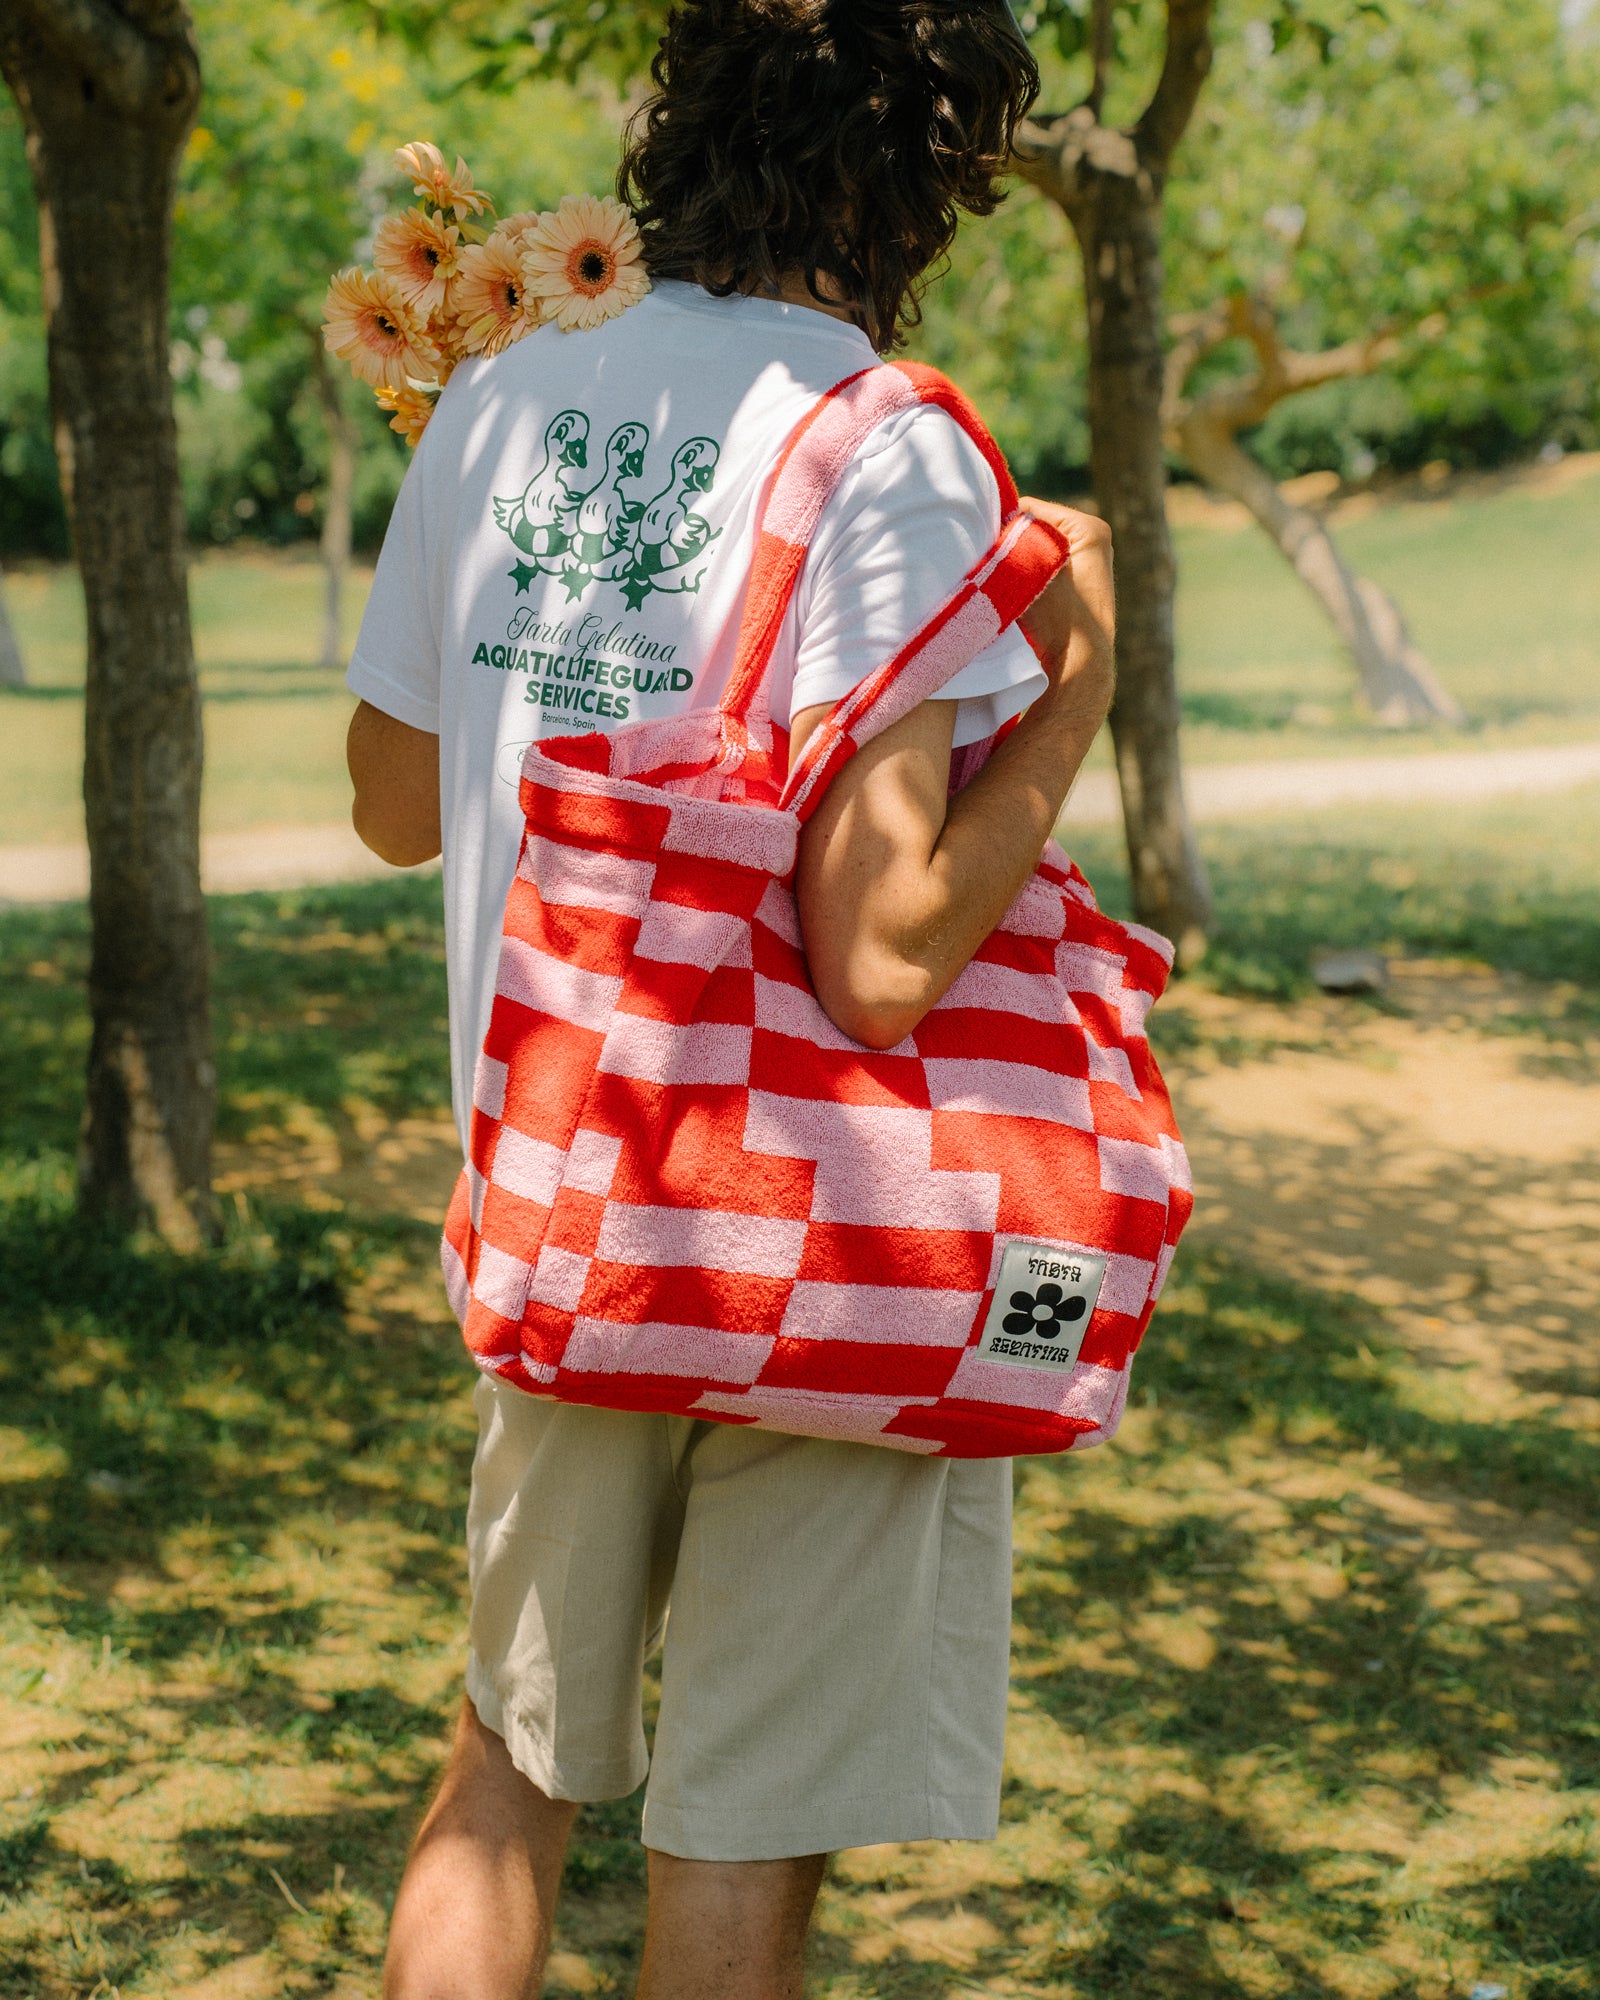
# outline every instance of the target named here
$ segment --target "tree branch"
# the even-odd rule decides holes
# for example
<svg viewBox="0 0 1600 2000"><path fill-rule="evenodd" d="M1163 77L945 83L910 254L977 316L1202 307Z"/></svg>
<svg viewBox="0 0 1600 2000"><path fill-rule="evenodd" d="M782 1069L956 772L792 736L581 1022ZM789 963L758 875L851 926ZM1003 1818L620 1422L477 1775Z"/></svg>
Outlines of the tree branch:
<svg viewBox="0 0 1600 2000"><path fill-rule="evenodd" d="M1190 375L1201 360L1232 336L1231 301L1224 299L1203 312L1174 319L1170 328L1172 339L1164 365L1162 409L1164 426L1170 431L1176 424L1184 407L1184 390Z"/></svg>
<svg viewBox="0 0 1600 2000"><path fill-rule="evenodd" d="M1282 347L1275 314L1264 300L1238 292L1206 312L1177 323L1165 370L1163 419L1170 436L1175 434L1193 413L1232 434L1260 423L1279 400L1327 382L1370 374L1397 357L1405 331L1430 336L1444 329L1444 316L1435 313L1408 328L1390 324L1333 348L1311 354ZM1197 363L1225 341L1242 337L1255 349L1258 366L1255 375L1218 384L1190 402L1183 397L1184 385Z"/></svg>
<svg viewBox="0 0 1600 2000"><path fill-rule="evenodd" d="M1158 178L1162 177L1186 128L1212 63L1211 25L1215 0L1167 0L1165 49L1162 69L1155 91L1132 133L1140 162Z"/></svg>
<svg viewBox="0 0 1600 2000"><path fill-rule="evenodd" d="M1092 65L1092 80L1087 104L1098 123L1103 107L1113 49L1113 0L1092 0L1091 20L1089 41Z"/></svg>
<svg viewBox="0 0 1600 2000"><path fill-rule="evenodd" d="M103 0L7 0L16 11L16 24L29 26L64 59L82 70L124 111L135 112L147 106L152 92L160 85L168 54L122 11ZM170 0L147 0L141 11L147 14L171 13Z"/></svg>
<svg viewBox="0 0 1600 2000"><path fill-rule="evenodd" d="M1085 166L1095 171L1134 178L1140 169L1132 138L1121 130L1100 124L1086 103L1065 114L1047 114L1023 121L1014 138L1010 169L1069 213L1079 195L1079 167Z"/></svg>

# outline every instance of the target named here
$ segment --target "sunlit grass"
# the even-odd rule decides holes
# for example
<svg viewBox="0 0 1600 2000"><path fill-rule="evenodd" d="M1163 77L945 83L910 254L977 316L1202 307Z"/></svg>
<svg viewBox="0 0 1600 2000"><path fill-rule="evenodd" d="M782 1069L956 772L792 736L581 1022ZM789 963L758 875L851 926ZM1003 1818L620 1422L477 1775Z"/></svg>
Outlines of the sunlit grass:
<svg viewBox="0 0 1600 2000"><path fill-rule="evenodd" d="M1600 473L1554 491L1541 491L1537 482L1479 496L1401 502L1335 526L1348 560L1389 588L1401 603L1421 647L1470 718L1468 744L1589 739L1600 733L1600 494ZM1252 756L1355 754L1463 746L1454 731L1374 732L1354 706L1354 676L1320 610L1261 532L1249 524L1228 530L1189 524L1179 529L1178 645L1189 754L1200 762Z"/></svg>
<svg viewBox="0 0 1600 2000"><path fill-rule="evenodd" d="M1308 989L1311 956L1318 947L1364 947L1396 953L1466 957L1538 979L1600 989L1600 787L1452 807L1364 804L1319 814L1203 827L1200 839L1216 900L1217 926L1200 977L1225 989L1285 997ZM1072 830L1072 849L1108 910L1127 915L1129 878L1120 831L1089 828Z"/></svg>
<svg viewBox="0 0 1600 2000"><path fill-rule="evenodd" d="M200 559L191 570L191 603L205 709L206 753L203 825L212 832L276 824L334 824L348 819L349 793L343 758L344 733L353 704L340 675L317 666L322 610L322 572L309 557L231 556ZM22 692L0 691L0 844L81 840L83 609L75 571L37 566L6 576L8 601L26 654L32 687ZM371 572L358 568L345 595L345 642L353 640Z"/></svg>
<svg viewBox="0 0 1600 2000"><path fill-rule="evenodd" d="M1180 527L1178 624L1187 754L1196 763L1290 756L1390 754L1420 749L1590 739L1600 730L1600 476L1549 493L1517 487L1478 497L1396 503L1339 529L1351 556L1398 594L1435 666L1471 716L1472 733L1374 731L1354 706L1353 677L1319 611L1256 528ZM349 812L341 743L351 705L340 676L318 669L323 575L309 555L208 554L190 573L196 642L207 706L206 827L341 823ZM82 607L74 572L35 566L7 576L7 592L35 686L23 695L0 691L0 845L80 838ZM346 641L353 639L371 571L354 571L345 606Z"/></svg>
<svg viewBox="0 0 1600 2000"><path fill-rule="evenodd" d="M1600 1957L1599 1445L1590 1375L1532 1382L1492 1407L1401 1347L1378 1309L1285 1282L1206 1246L1181 1260L1139 1368L1127 1426L1110 1450L1019 1465L1013 1709L1002 1834L995 1846L868 1849L840 1858L824 1898L810 1990L828 2000L948 2000L984 1991L1059 2000L1455 2000L1483 1980L1522 2000L1592 2000ZM440 1295L432 1226L366 1206L284 1201L241 1174L221 1248L191 1259L86 1231L67 1199L83 1051L84 914L67 909L0 916L0 1224L0 1995L43 2000L104 1996L377 1994L383 1930L411 1825L443 1750L460 1682L470 1372ZM384 1121L445 1110L442 945L436 881L215 901L221 1133L265 1161L283 1136L326 1130L334 1151ZM1422 833L1388 851L1416 882L1384 881L1376 826L1362 864L1324 866L1316 829L1215 852L1228 947L1272 991L1317 928L1437 944L1451 881L1481 956L1504 951L1530 974L1590 978L1594 906L1577 835L1569 856L1550 801L1430 854ZM568 1877L552 1992L629 1992L643 1925L636 1805L587 1812Z"/></svg>

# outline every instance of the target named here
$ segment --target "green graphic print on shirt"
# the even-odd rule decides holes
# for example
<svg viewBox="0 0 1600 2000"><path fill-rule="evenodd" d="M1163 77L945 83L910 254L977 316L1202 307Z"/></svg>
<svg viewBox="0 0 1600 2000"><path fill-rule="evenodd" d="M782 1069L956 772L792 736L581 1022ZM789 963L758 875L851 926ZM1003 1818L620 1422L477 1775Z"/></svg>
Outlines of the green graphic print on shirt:
<svg viewBox="0 0 1600 2000"><path fill-rule="evenodd" d="M720 447L708 437L692 437L674 452L666 482L652 492L644 468L651 433L636 420L619 424L608 439L598 479L588 480L590 422L580 410L565 410L546 427L541 465L521 495L493 500L495 520L525 557L509 573L520 595L540 573L562 579L570 603L599 579L617 583L630 610L637 611L651 593L698 592L714 541L721 535L690 503L712 487Z"/></svg>

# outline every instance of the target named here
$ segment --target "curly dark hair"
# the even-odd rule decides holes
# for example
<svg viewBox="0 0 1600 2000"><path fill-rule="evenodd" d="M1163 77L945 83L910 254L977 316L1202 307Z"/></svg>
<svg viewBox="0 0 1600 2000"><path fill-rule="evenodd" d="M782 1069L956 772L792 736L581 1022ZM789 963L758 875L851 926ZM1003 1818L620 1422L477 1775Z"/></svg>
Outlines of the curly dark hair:
<svg viewBox="0 0 1600 2000"><path fill-rule="evenodd" d="M639 222L647 266L655 277L693 280L718 296L776 288L784 274L802 274L814 298L850 306L880 352L894 348L919 318L916 286L953 240L960 210L987 215L997 206L1014 130L1039 90L1037 69L1005 0L683 0L673 10L651 71L656 90L631 121L617 187Z"/></svg>

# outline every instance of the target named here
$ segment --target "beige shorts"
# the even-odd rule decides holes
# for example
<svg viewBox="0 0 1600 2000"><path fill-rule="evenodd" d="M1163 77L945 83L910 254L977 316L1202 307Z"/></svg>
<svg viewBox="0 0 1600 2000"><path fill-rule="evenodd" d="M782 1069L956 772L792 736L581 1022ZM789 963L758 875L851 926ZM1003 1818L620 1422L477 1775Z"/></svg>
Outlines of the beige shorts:
<svg viewBox="0 0 1600 2000"><path fill-rule="evenodd" d="M997 1825L1009 1659L1011 1461L930 1459L875 1446L788 1437L742 1427L549 1403L483 1378L476 1389L480 1431L467 1524L472 1591L468 1692L484 1724L503 1737L518 1768L550 1796L588 1801L627 1795L649 1773L642 1828L646 1846L690 1859L771 1859L889 1841L993 1838ZM665 1629L654 1759L647 1755L641 1715L642 1667Z"/></svg>

